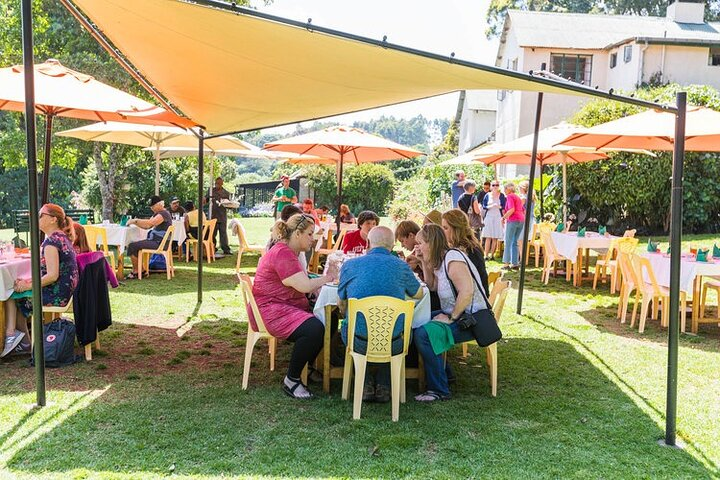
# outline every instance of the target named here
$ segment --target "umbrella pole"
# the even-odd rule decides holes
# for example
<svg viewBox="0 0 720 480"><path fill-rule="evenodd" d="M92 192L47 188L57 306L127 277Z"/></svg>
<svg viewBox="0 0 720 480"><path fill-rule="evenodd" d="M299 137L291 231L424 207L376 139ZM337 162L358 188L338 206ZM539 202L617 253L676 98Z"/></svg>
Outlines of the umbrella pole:
<svg viewBox="0 0 720 480"><path fill-rule="evenodd" d="M562 164L563 189L563 223L567 223L567 208L568 204L567 199L567 170L566 155L564 152L561 157L563 157Z"/></svg>
<svg viewBox="0 0 720 480"><path fill-rule="evenodd" d="M676 446L677 381L678 361L678 348L679 326L678 322L679 308L681 243L682 231L683 183L683 167L685 143L686 108L687 92L678 92L676 97L677 105L675 128L675 138L673 162L671 208L671 230L670 239L671 257L670 280L668 346L668 366L666 416L666 424L664 444L668 446Z"/></svg>
<svg viewBox="0 0 720 480"><path fill-rule="evenodd" d="M543 174L543 166L541 162L540 169L540 204L541 222L544 215L544 206L543 199L544 201Z"/></svg>
<svg viewBox="0 0 720 480"><path fill-rule="evenodd" d="M340 235L340 210L342 202L342 181L343 173L344 155L344 151L341 149L339 162L336 169L337 183L337 213L336 220L337 234Z"/></svg>
<svg viewBox="0 0 720 480"><path fill-rule="evenodd" d="M204 175L204 133L202 129L199 130L198 170L198 228L197 257L198 266L197 289L197 301L198 305L202 303L202 282L203 260L203 213Z"/></svg>
<svg viewBox="0 0 720 480"><path fill-rule="evenodd" d="M528 195L526 201L526 205L532 206L533 195L534 189L533 189L537 159L538 139L539 135L543 98L543 92L538 93L537 101L533 143L530 170ZM524 221L524 228L522 232L522 248L520 258L520 275L517 306L517 314L522 314L522 304L527 260L526 256L528 248L529 237L533 233L529 231L530 225L530 216L532 212L526 210ZM506 248L510 247L506 244Z"/></svg>
<svg viewBox="0 0 720 480"><path fill-rule="evenodd" d="M29 210L30 228L32 294L33 308L32 325L34 333L33 348L35 359L36 386L37 406L46 406L45 362L42 331L43 327L40 264L40 240L38 219L37 164L35 108L34 71L33 46L32 6L32 0L22 0L21 10L22 22L23 55L24 71L26 146L28 173Z"/></svg>
<svg viewBox="0 0 720 480"><path fill-rule="evenodd" d="M160 175L160 158L159 143L156 142L155 157L155 195L159 195Z"/></svg>
<svg viewBox="0 0 720 480"><path fill-rule="evenodd" d="M44 149L44 165L42 179L42 189L41 194L42 198L41 203L43 205L48 203L49 195L49 181L51 152L52 129L54 116L52 113L45 116L46 122Z"/></svg>
<svg viewBox="0 0 720 480"><path fill-rule="evenodd" d="M209 200L209 207L208 211L209 215L209 218L214 218L212 217L213 205L213 200L214 178L214 157L211 157L210 160L210 174L209 172L210 177ZM214 231L213 236L214 238Z"/></svg>

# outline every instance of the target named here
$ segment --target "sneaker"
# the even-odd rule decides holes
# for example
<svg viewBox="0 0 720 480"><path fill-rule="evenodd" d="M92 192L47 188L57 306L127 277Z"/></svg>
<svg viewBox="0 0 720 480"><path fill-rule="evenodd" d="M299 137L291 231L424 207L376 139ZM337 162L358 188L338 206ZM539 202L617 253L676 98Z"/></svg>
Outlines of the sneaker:
<svg viewBox="0 0 720 480"><path fill-rule="evenodd" d="M386 403L390 402L391 398L391 392L389 387L378 383L375 387L375 401L378 403Z"/></svg>
<svg viewBox="0 0 720 480"><path fill-rule="evenodd" d="M8 355L11 356L27 354L31 354L31 347L30 343L25 343L21 342L21 343L17 345L13 351Z"/></svg>
<svg viewBox="0 0 720 480"><path fill-rule="evenodd" d="M4 357L14 350L18 346L25 335L24 333L16 330L14 334L6 337L4 348L2 354L0 354L0 357Z"/></svg>

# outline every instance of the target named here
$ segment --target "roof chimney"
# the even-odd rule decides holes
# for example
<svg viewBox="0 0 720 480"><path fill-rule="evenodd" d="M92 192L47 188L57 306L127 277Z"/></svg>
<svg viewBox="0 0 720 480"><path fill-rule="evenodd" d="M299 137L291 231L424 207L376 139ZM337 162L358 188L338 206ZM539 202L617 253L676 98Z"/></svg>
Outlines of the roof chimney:
<svg viewBox="0 0 720 480"><path fill-rule="evenodd" d="M699 3L683 1L677 1L668 6L666 16L670 20L678 23L699 24L704 24L704 15L705 5L703 1Z"/></svg>

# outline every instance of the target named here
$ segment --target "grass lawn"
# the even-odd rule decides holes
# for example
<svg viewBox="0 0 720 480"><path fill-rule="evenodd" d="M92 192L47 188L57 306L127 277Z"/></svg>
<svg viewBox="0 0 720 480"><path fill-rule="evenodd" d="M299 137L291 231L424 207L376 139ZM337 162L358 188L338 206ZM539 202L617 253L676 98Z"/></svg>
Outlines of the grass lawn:
<svg viewBox="0 0 720 480"><path fill-rule="evenodd" d="M678 430L687 447L683 450L661 448L655 443L663 434L664 423L667 332L651 319L642 335L615 320L617 297L608 295L608 289L574 288L562 279L551 279L548 286L540 285L540 270L529 270L524 316L515 315L516 294L510 293L502 320L504 337L499 346L499 396L492 399L484 354L475 346L466 360L454 349L448 357L458 376L451 401L428 405L413 403L414 382L408 382L408 403L401 406L399 423L390 422L390 405L365 404L361 421L352 421L352 403L340 400L340 383L334 380L330 395L323 394L319 385L311 386L317 397L311 402L295 402L284 396L279 387L289 356L289 346L281 343L276 372L269 372L267 349L262 341L256 349L248 391L240 390L246 323L234 279L234 258L226 258L206 267L204 303L197 309L195 265L182 263L173 282L155 274L145 281L130 281L111 293L115 324L101 335L102 349L91 362L47 372L48 407L33 410L34 371L24 359L0 361L0 478L82 479L87 478L237 478L241 477L364 478L718 478L720 458L720 327L703 323L698 336L681 335ZM251 243L264 243L271 219L244 220ZM259 257L243 255L243 268L252 273ZM687 238L686 243L712 245L715 237ZM508 275L516 285L518 274Z"/></svg>

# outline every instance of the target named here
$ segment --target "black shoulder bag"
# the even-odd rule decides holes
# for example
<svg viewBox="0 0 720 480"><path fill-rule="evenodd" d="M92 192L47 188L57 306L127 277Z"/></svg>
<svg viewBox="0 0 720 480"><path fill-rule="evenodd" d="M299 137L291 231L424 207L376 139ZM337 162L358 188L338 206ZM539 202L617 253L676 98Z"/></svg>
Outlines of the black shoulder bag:
<svg viewBox="0 0 720 480"><path fill-rule="evenodd" d="M502 338L502 333L495 318L492 306L482 287L474 275L468 260L463 252L459 250L451 249L458 251L467 265L469 272L483 299L486 304L487 308L479 310L474 313L468 313L464 311L456 321L459 328L465 330L471 330L478 344L484 348L498 341ZM456 299L458 294L456 289L448 273L446 260L443 258L443 265L446 276ZM471 311L473 307L475 303L471 303ZM474 302L474 291L473 293L473 302Z"/></svg>

